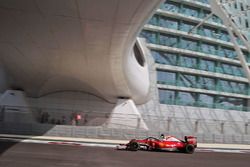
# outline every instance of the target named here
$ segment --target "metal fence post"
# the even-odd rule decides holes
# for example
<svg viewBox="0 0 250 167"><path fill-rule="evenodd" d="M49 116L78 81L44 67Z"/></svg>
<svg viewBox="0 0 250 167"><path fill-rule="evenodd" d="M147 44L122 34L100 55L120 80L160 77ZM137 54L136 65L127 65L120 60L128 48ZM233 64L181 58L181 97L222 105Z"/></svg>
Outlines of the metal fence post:
<svg viewBox="0 0 250 167"><path fill-rule="evenodd" d="M171 118L168 118L167 123L167 131L170 132L171 126L171 122L172 122Z"/></svg>
<svg viewBox="0 0 250 167"><path fill-rule="evenodd" d="M221 134L224 134L224 122L221 122L220 127L221 125Z"/></svg>
<svg viewBox="0 0 250 167"><path fill-rule="evenodd" d="M245 133L247 136L248 132L248 127L249 123L245 123Z"/></svg>
<svg viewBox="0 0 250 167"><path fill-rule="evenodd" d="M195 127L194 132L197 133L198 131L199 120L196 120L195 123Z"/></svg>

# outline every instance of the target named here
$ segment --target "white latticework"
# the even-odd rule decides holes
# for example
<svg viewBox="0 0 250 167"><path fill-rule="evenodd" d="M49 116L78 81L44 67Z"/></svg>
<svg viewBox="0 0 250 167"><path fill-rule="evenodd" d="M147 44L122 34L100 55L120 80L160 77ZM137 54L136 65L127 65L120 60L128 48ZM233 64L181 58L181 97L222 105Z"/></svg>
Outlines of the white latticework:
<svg viewBox="0 0 250 167"><path fill-rule="evenodd" d="M250 31L249 27L250 19L250 1L248 0L212 0L208 1L210 2L212 13L216 15L222 19L224 24L227 28L228 31L231 38L231 42L233 43L239 59L248 79L250 84L250 71L244 55L241 48L238 43L237 41L238 39L242 41L242 42L249 52L250 52L250 41L249 43L250 35Z"/></svg>
<svg viewBox="0 0 250 167"><path fill-rule="evenodd" d="M237 26L240 30L246 37L248 40L249 42L250 36L250 1L248 0L220 0L220 3L225 10Z"/></svg>

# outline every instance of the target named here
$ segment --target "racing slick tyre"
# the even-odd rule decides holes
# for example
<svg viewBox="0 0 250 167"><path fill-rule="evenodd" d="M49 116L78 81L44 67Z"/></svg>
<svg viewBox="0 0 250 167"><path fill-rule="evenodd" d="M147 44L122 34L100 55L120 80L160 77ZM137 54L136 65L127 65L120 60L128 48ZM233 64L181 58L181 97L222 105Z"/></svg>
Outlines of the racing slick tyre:
<svg viewBox="0 0 250 167"><path fill-rule="evenodd" d="M188 144L187 144L185 148L185 153L191 154L194 153L195 148L194 145Z"/></svg>
<svg viewBox="0 0 250 167"><path fill-rule="evenodd" d="M132 151L136 151L139 150L140 146L137 142L133 141L129 143L129 145L128 150Z"/></svg>

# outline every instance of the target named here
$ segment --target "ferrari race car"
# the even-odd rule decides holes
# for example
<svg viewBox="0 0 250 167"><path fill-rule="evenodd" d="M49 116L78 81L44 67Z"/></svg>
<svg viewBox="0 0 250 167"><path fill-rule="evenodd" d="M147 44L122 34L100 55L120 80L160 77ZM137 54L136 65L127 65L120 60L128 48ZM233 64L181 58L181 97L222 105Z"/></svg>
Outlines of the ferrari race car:
<svg viewBox="0 0 250 167"><path fill-rule="evenodd" d="M134 139L130 140L127 144L121 144L117 146L117 149L123 149L132 151L143 150L149 150L156 151L163 150L170 151L174 151L192 154L195 150L197 146L197 141L196 137L190 136L185 136L183 141L173 136L168 136L161 139L156 138L152 137L149 137L145 139L140 140Z"/></svg>

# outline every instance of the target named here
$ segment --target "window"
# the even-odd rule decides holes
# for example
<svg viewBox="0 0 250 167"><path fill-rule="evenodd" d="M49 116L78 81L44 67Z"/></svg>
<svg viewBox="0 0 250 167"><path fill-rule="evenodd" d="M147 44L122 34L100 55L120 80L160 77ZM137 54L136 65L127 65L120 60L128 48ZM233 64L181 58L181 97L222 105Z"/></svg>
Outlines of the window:
<svg viewBox="0 0 250 167"><path fill-rule="evenodd" d="M201 12L201 18L205 18L206 17L212 12L210 11L204 10L202 11Z"/></svg>
<svg viewBox="0 0 250 167"><path fill-rule="evenodd" d="M224 80L220 80L219 82L220 90L222 91L234 93L247 94L249 93L245 90L247 90L247 85L245 83L241 83L237 82Z"/></svg>
<svg viewBox="0 0 250 167"><path fill-rule="evenodd" d="M203 94L199 94L198 102L197 102L199 106L208 107L212 108L214 103L214 96L213 95Z"/></svg>
<svg viewBox="0 0 250 167"><path fill-rule="evenodd" d="M245 76L243 72L242 67L235 66L231 66L232 70L233 70L233 74L237 76L243 76L244 77Z"/></svg>
<svg viewBox="0 0 250 167"><path fill-rule="evenodd" d="M207 20L213 22L217 23L222 24L222 20L218 17L216 15L212 15L210 19Z"/></svg>
<svg viewBox="0 0 250 167"><path fill-rule="evenodd" d="M147 42L156 44L157 42L156 38L157 40L157 36L156 32L146 31L142 31L140 35L140 36L145 38L147 41Z"/></svg>
<svg viewBox="0 0 250 167"><path fill-rule="evenodd" d="M230 42L230 38L229 34L225 31L221 31L219 35L219 39L224 40L222 41Z"/></svg>
<svg viewBox="0 0 250 167"><path fill-rule="evenodd" d="M194 106L195 105L196 97L197 96L196 93L186 92L180 92L182 91L178 92L177 100L177 104L184 105Z"/></svg>
<svg viewBox="0 0 250 167"><path fill-rule="evenodd" d="M189 87L196 87L196 76L187 74L180 74L180 78L179 83L180 86Z"/></svg>
<svg viewBox="0 0 250 167"><path fill-rule="evenodd" d="M176 54L163 52L157 51L152 50L151 52L153 57L154 57L155 62L157 63L171 65L176 65L177 63L177 56Z"/></svg>
<svg viewBox="0 0 250 167"><path fill-rule="evenodd" d="M198 86L199 84L199 88L204 89L210 90L214 90L215 88L215 83L216 85L215 80L214 78L204 77L200 77L199 79Z"/></svg>
<svg viewBox="0 0 250 167"><path fill-rule="evenodd" d="M237 66L224 63L221 63L221 71L219 71L225 74L233 75L238 76L244 76L242 69L242 67Z"/></svg>
<svg viewBox="0 0 250 167"><path fill-rule="evenodd" d="M200 62L200 68L201 70L210 71L215 71L215 62L210 60L201 59Z"/></svg>
<svg viewBox="0 0 250 167"><path fill-rule="evenodd" d="M177 37L175 36L164 34L160 34L160 44L163 45L173 47L177 47Z"/></svg>
<svg viewBox="0 0 250 167"><path fill-rule="evenodd" d="M237 21L239 22L237 23L241 25L242 24L242 20L241 17L238 17Z"/></svg>
<svg viewBox="0 0 250 167"><path fill-rule="evenodd" d="M221 47L220 53L220 57L221 56L229 58L235 59L237 56L236 52L232 49L231 48Z"/></svg>
<svg viewBox="0 0 250 167"><path fill-rule="evenodd" d="M221 66L221 68L224 74L228 74L233 75L233 71L232 66L228 64L222 63Z"/></svg>
<svg viewBox="0 0 250 167"><path fill-rule="evenodd" d="M217 106L224 109L233 109L242 110L245 105L246 107L246 100L239 98L227 97L223 96L219 96L217 100Z"/></svg>
<svg viewBox="0 0 250 167"><path fill-rule="evenodd" d="M236 38L238 44L240 45L244 45L243 41L238 37L237 36L237 40ZM244 35L243 36L244 38Z"/></svg>
<svg viewBox="0 0 250 167"><path fill-rule="evenodd" d="M217 49L216 45L211 44L207 43L202 43L201 46L201 52L208 53L208 54L212 54L216 55Z"/></svg>
<svg viewBox="0 0 250 167"><path fill-rule="evenodd" d="M192 28L196 26L195 24L183 21L180 26L180 30L182 31L189 32ZM197 29L195 29L191 32L196 33L197 31Z"/></svg>
<svg viewBox="0 0 250 167"><path fill-rule="evenodd" d="M209 3L208 0L197 0L197 1L207 4Z"/></svg>
<svg viewBox="0 0 250 167"><path fill-rule="evenodd" d="M240 2L240 7L241 11L244 11L244 6L242 2Z"/></svg>
<svg viewBox="0 0 250 167"><path fill-rule="evenodd" d="M175 102L175 91L169 90L159 89L159 99L161 104L174 104Z"/></svg>
<svg viewBox="0 0 250 167"><path fill-rule="evenodd" d="M226 92L234 93L233 92L233 87L231 86L233 86L230 81L224 80L219 80L219 91Z"/></svg>
<svg viewBox="0 0 250 167"><path fill-rule="evenodd" d="M159 16L155 15L149 20L148 24L154 25L158 25L157 21L158 17Z"/></svg>
<svg viewBox="0 0 250 167"><path fill-rule="evenodd" d="M161 4L160 8L167 11L172 12L178 13L180 8L178 3L171 2L165 1L166 2Z"/></svg>
<svg viewBox="0 0 250 167"><path fill-rule="evenodd" d="M220 24L222 24L222 20L218 17L214 15L212 16L207 20L210 22L214 22ZM202 18L204 18L212 12L210 11L204 10L203 9Z"/></svg>
<svg viewBox="0 0 250 167"><path fill-rule="evenodd" d="M234 2L234 8L237 9L237 2Z"/></svg>
<svg viewBox="0 0 250 167"><path fill-rule="evenodd" d="M197 59L192 57L184 56L180 56L180 64L179 62L180 66L184 67L193 68L195 68L193 69L197 68Z"/></svg>
<svg viewBox="0 0 250 167"><path fill-rule="evenodd" d="M246 28L249 28L249 23L247 19L245 20Z"/></svg>
<svg viewBox="0 0 250 167"><path fill-rule="evenodd" d="M247 87L248 86L244 83L231 82L232 88L234 93L247 94L248 94Z"/></svg>
<svg viewBox="0 0 250 167"><path fill-rule="evenodd" d="M185 49L192 50L196 51L198 48L198 43L199 42L195 41L189 39L183 38L182 37L181 41L180 45L181 43L181 48Z"/></svg>
<svg viewBox="0 0 250 167"><path fill-rule="evenodd" d="M199 15L199 10L200 9L196 8L190 6L184 5L182 9L182 13L186 15L194 17L198 17Z"/></svg>
<svg viewBox="0 0 250 167"><path fill-rule="evenodd" d="M158 70L157 73L157 79L158 83L162 84L166 84L175 85L176 81L176 73L172 72L170 72Z"/></svg>
<svg viewBox="0 0 250 167"><path fill-rule="evenodd" d="M203 26L203 29L201 29L202 35L208 37L215 38L219 38L219 34L217 34L217 30L209 27Z"/></svg>
<svg viewBox="0 0 250 167"><path fill-rule="evenodd" d="M243 51L243 53L247 62L249 63L250 61L250 54L247 52Z"/></svg>
<svg viewBox="0 0 250 167"><path fill-rule="evenodd" d="M174 30L178 29L178 21L174 19L172 19L161 16L159 20L159 25L163 27L174 29L176 29Z"/></svg>

